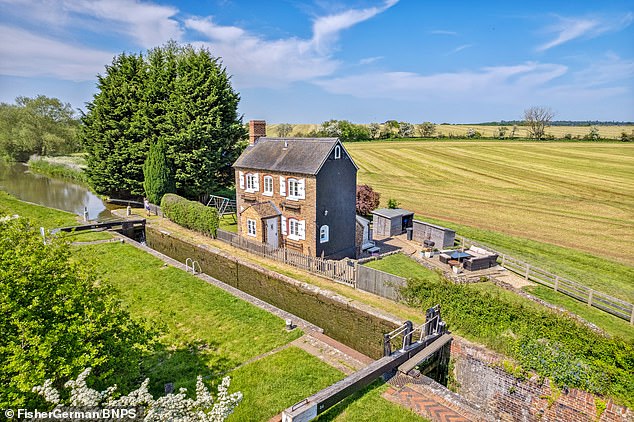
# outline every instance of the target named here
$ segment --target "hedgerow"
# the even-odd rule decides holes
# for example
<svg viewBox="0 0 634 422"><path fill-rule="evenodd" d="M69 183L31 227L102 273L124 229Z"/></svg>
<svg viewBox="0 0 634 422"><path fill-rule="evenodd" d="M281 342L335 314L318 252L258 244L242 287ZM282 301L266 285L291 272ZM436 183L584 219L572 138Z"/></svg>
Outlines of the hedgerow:
<svg viewBox="0 0 634 422"><path fill-rule="evenodd" d="M410 278L407 285L401 292L408 305L426 308L440 303L443 311L443 316L451 330L488 346L517 360L524 369L536 372L540 376L547 377L560 386L576 387L591 392L609 396L629 407L634 406L634 344L617 337L610 338L597 333L569 317L518 302L511 301L503 296L475 289L467 285L458 285L446 280L436 281Z"/></svg>
<svg viewBox="0 0 634 422"><path fill-rule="evenodd" d="M215 237L219 223L218 211L214 208L205 206L199 202L189 200L174 194L167 194L162 197L161 206L164 215L174 222L186 228L191 229L210 236Z"/></svg>

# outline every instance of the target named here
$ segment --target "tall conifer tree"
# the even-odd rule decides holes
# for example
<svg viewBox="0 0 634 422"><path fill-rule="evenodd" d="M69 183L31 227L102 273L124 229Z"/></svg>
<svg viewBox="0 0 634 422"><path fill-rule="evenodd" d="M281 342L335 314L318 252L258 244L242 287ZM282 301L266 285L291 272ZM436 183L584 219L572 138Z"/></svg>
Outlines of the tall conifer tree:
<svg viewBox="0 0 634 422"><path fill-rule="evenodd" d="M159 204L164 194L176 192L172 171L165 153L166 148L164 139L159 137L158 142L151 144L148 155L143 167L144 179L144 188L146 196L151 203L155 204Z"/></svg>

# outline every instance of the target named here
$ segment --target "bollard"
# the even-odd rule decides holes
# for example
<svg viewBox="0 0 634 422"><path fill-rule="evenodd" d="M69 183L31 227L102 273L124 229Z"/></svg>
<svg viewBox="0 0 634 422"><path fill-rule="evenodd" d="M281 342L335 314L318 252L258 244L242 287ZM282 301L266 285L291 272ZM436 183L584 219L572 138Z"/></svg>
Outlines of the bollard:
<svg viewBox="0 0 634 422"><path fill-rule="evenodd" d="M126 216L130 216L131 214L131 207L129 204L126 209Z"/></svg>

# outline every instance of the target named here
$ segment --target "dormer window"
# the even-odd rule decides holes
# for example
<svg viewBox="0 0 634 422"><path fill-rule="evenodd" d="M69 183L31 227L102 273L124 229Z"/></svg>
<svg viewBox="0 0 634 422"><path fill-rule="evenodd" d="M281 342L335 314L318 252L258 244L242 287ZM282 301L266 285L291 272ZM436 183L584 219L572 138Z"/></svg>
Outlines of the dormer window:
<svg viewBox="0 0 634 422"><path fill-rule="evenodd" d="M336 159L340 159L341 157L341 148L338 144L335 148L334 153L334 158Z"/></svg>

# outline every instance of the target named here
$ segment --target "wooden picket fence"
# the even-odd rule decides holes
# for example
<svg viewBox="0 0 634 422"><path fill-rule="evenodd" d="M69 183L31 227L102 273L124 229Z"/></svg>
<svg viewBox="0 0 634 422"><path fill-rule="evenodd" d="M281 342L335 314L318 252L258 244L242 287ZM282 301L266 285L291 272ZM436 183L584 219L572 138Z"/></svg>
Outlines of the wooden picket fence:
<svg viewBox="0 0 634 422"><path fill-rule="evenodd" d="M330 279L336 282L350 286L354 288L370 292L392 300L398 300L398 287L405 285L406 280L400 277L360 265L356 261L348 259L342 260L330 260L306 255L284 248L275 248L267 244L242 237L234 233L218 229L216 238L233 246L254 254L286 264Z"/></svg>
<svg viewBox="0 0 634 422"><path fill-rule="evenodd" d="M597 308L634 324L634 305L630 303L590 288L580 283L565 278L502 253L496 251L491 248L464 237L460 236L456 236L456 240L464 244L465 247L476 246L498 254L498 263L509 270L523 277L527 280L543 285L577 300L585 303L589 306Z"/></svg>

